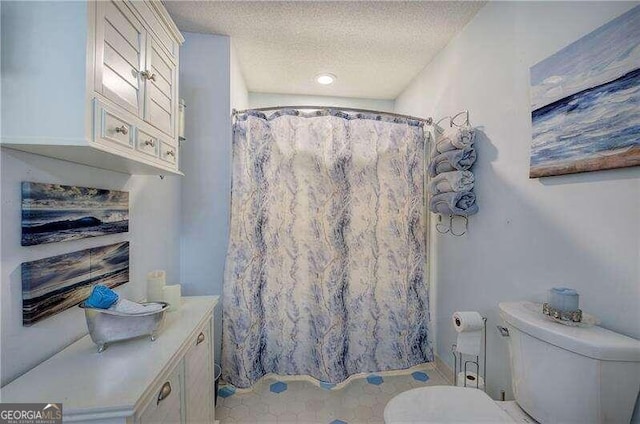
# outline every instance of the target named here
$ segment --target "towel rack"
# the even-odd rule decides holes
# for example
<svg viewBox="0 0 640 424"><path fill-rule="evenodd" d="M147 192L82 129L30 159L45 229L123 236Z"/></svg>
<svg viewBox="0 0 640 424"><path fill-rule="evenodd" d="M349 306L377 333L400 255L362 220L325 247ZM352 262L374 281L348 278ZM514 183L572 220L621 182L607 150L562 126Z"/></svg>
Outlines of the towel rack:
<svg viewBox="0 0 640 424"><path fill-rule="evenodd" d="M454 236L459 237L465 235L467 231L468 227L468 219L466 216L456 215L449 215L449 223L448 227L441 223L442 221L442 215L438 215L438 223L436 223L436 229L439 233L444 234L450 233ZM459 218L463 219L464 225L464 230L460 233L454 232L454 224L455 218Z"/></svg>
<svg viewBox="0 0 640 424"><path fill-rule="evenodd" d="M448 215L448 226L442 223L442 215L438 215L438 223L436 223L436 230L443 235L448 233L454 236L459 237L465 235L468 230L468 219L466 216L454 215ZM469 110L463 110L451 116L446 116L439 119L439 120L432 124L434 131L440 134L444 132L444 129L439 124L448 119L449 121L449 127L461 127L470 125L470 115ZM456 220L455 218L461 218L463 223L463 228L462 232L456 232L454 224ZM464 122L460 123L456 123L456 119L464 115Z"/></svg>
<svg viewBox="0 0 640 424"><path fill-rule="evenodd" d="M464 110L452 116L446 116L435 122L433 125L435 129L438 133L441 133L445 130L440 130L441 127L438 125L442 122L447 119L449 119L449 128L454 126L459 127L466 126L470 125L470 116L468 110ZM458 124L455 122L458 117L464 115L466 120L462 124Z"/></svg>
<svg viewBox="0 0 640 424"><path fill-rule="evenodd" d="M452 117L451 117L450 121L450 125L451 127L456 126L456 127L467 126L470 124L469 112L470 111L466 110L460 112ZM463 124L459 125L455 123L456 118L463 115L465 115L465 120Z"/></svg>

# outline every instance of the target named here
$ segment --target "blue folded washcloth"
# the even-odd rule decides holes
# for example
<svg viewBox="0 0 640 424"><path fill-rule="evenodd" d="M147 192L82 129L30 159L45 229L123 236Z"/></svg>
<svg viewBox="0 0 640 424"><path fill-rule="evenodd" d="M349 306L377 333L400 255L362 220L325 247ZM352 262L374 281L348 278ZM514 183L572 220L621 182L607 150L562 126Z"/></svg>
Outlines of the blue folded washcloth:
<svg viewBox="0 0 640 424"><path fill-rule="evenodd" d="M478 207L476 203L476 198L474 192L448 192L440 194L431 197L429 208L432 212L445 215L450 215L467 216L472 215L478 212Z"/></svg>
<svg viewBox="0 0 640 424"><path fill-rule="evenodd" d="M103 309L107 309L117 302L119 297L117 293L111 289L106 286L102 285L95 285L89 297L85 302L86 307Z"/></svg>

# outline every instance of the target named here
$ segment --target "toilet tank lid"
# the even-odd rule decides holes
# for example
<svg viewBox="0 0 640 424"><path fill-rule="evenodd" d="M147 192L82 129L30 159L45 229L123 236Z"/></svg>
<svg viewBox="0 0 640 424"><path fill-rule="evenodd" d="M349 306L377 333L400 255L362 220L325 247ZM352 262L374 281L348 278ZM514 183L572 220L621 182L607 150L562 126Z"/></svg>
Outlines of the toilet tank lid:
<svg viewBox="0 0 640 424"><path fill-rule="evenodd" d="M589 327L575 327L563 325L550 320L542 312L542 305L524 301L518 302L505 302L499 303L500 314L503 320L519 330L548 343L584 356L600 360L611 361L640 362L640 341L597 326Z"/></svg>

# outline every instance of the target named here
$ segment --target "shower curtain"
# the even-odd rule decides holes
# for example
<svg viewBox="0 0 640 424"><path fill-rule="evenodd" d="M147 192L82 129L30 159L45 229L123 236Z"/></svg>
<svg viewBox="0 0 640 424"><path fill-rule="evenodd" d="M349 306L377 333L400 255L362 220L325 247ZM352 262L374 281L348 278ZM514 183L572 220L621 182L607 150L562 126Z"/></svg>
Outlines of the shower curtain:
<svg viewBox="0 0 640 424"><path fill-rule="evenodd" d="M429 332L429 299L426 275L424 184L425 140L421 122L387 116L329 110L308 114L295 110L281 110L268 116L255 110L241 115L234 126L231 225L223 294L223 379L237 387L247 388L265 374L308 375L326 383L338 383L355 373L402 369L433 360Z"/></svg>

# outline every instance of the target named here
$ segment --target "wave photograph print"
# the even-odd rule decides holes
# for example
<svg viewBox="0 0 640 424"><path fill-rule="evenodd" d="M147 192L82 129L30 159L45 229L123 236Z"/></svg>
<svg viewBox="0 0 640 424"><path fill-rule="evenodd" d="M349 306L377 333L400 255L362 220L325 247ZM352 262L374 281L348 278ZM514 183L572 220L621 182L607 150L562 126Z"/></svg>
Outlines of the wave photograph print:
<svg viewBox="0 0 640 424"><path fill-rule="evenodd" d="M530 71L531 82L532 138L530 165L530 178L627 167L640 165L640 5L629 11L533 66Z"/></svg>
<svg viewBox="0 0 640 424"><path fill-rule="evenodd" d="M21 264L22 282L23 312L23 326L29 326L43 319L74 306L85 300L89 295L94 285L101 284L113 288L128 282L129 278L129 242L122 242L117 244L87 249Z"/></svg>
<svg viewBox="0 0 640 424"><path fill-rule="evenodd" d="M129 193L122 191L29 182L22 182L22 231L21 246L29 246L55 242L74 240L111 234L128 232L129 222Z"/></svg>

